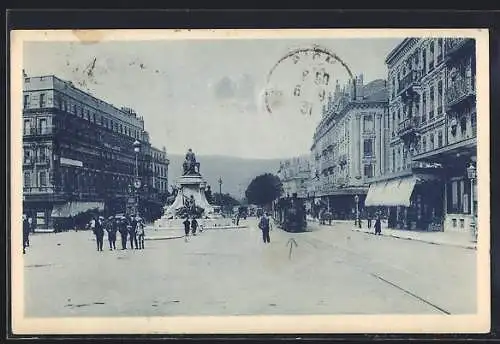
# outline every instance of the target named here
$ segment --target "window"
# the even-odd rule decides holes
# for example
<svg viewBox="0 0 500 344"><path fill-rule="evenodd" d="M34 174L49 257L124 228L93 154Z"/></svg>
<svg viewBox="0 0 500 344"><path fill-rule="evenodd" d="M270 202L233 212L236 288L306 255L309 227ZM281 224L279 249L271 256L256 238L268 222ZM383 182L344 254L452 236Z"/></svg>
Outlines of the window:
<svg viewBox="0 0 500 344"><path fill-rule="evenodd" d="M422 97L422 107L423 105L422 114L422 122L425 123L427 119L427 92L424 90Z"/></svg>
<svg viewBox="0 0 500 344"><path fill-rule="evenodd" d="M77 112L77 108L76 104L73 104L73 112L76 116Z"/></svg>
<svg viewBox="0 0 500 344"><path fill-rule="evenodd" d="M31 187L31 172L28 172L28 171L24 173L24 187Z"/></svg>
<svg viewBox="0 0 500 344"><path fill-rule="evenodd" d="M423 66L423 70L425 71L427 67L427 51L425 47L422 52L422 58Z"/></svg>
<svg viewBox="0 0 500 344"><path fill-rule="evenodd" d="M443 136L442 131L439 131L438 134L438 148L441 148L443 144Z"/></svg>
<svg viewBox="0 0 500 344"><path fill-rule="evenodd" d="M29 148L25 147L24 150L24 162L26 163L30 162L31 154L30 154L31 152Z"/></svg>
<svg viewBox="0 0 500 344"><path fill-rule="evenodd" d="M372 156L373 152L373 148L372 139L365 139L364 142L364 156Z"/></svg>
<svg viewBox="0 0 500 344"><path fill-rule="evenodd" d="M23 131L25 135L27 135L31 134L31 130L30 121L29 119L25 119L24 122Z"/></svg>
<svg viewBox="0 0 500 344"><path fill-rule="evenodd" d="M439 115L442 113L443 95L443 84L442 80L439 80L438 85L438 106L437 115Z"/></svg>
<svg viewBox="0 0 500 344"><path fill-rule="evenodd" d="M43 171L41 172L40 172L39 176L40 180L40 184L38 184L42 187L48 186L47 185L47 173Z"/></svg>
<svg viewBox="0 0 500 344"><path fill-rule="evenodd" d="M95 125L96 121L96 113L94 113L93 116L93 122Z"/></svg>
<svg viewBox="0 0 500 344"><path fill-rule="evenodd" d="M23 108L26 109L29 107L29 95L24 95L24 97Z"/></svg>
<svg viewBox="0 0 500 344"><path fill-rule="evenodd" d="M453 183L451 184L452 188L452 211L455 212L457 211L459 206L458 201L458 183L456 180L451 182Z"/></svg>
<svg viewBox="0 0 500 344"><path fill-rule="evenodd" d="M104 117L102 116L100 116L100 125L103 126L104 122Z"/></svg>
<svg viewBox="0 0 500 344"><path fill-rule="evenodd" d="M430 134L429 145L429 149L432 150L435 148L434 143L434 134L432 133Z"/></svg>
<svg viewBox="0 0 500 344"><path fill-rule="evenodd" d="M434 116L435 94L434 95L435 90L433 86L431 86L430 90L430 94L429 111L429 120L432 120Z"/></svg>
<svg viewBox="0 0 500 344"><path fill-rule="evenodd" d="M365 133L368 132L373 132L374 128L373 116L371 115L365 115L363 118L363 130Z"/></svg>
<svg viewBox="0 0 500 344"><path fill-rule="evenodd" d="M441 38L440 37L437 41L437 57L438 63L441 62L442 58L442 45L443 39Z"/></svg>
<svg viewBox="0 0 500 344"><path fill-rule="evenodd" d="M367 164L365 165L364 166L364 173L365 177L370 178L374 177L373 176L373 169L372 164Z"/></svg>
<svg viewBox="0 0 500 344"><path fill-rule="evenodd" d="M39 162L44 162L46 159L46 148L44 147L39 147L38 152L38 156Z"/></svg>
<svg viewBox="0 0 500 344"><path fill-rule="evenodd" d="M120 133L123 133L123 127L121 123L120 126Z"/></svg>
<svg viewBox="0 0 500 344"><path fill-rule="evenodd" d="M39 120L39 133L42 134L46 134L47 132L47 120L44 118L40 119Z"/></svg>
<svg viewBox="0 0 500 344"><path fill-rule="evenodd" d="M427 141L426 136L423 136L422 141L422 152L426 152L428 150L427 147Z"/></svg>
<svg viewBox="0 0 500 344"><path fill-rule="evenodd" d="M431 71L434 67L434 43L433 41L430 45L430 49L429 64L429 71Z"/></svg>
<svg viewBox="0 0 500 344"><path fill-rule="evenodd" d="M45 94L43 93L40 94L39 102L39 106L40 108L44 108L46 104L45 103Z"/></svg>

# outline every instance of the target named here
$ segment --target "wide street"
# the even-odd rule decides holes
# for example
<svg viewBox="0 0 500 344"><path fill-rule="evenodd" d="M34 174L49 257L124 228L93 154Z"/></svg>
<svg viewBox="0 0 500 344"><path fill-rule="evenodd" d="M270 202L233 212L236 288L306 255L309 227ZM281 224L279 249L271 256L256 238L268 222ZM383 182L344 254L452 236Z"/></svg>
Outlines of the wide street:
<svg viewBox="0 0 500 344"><path fill-rule="evenodd" d="M31 245L24 256L26 317L94 316L126 316L296 314L455 314L476 312L476 250L404 240L352 231L349 224L321 228L316 224L309 224L311 232L291 234L275 228L271 232L271 244L264 244L255 219L248 219L249 228L207 230L186 242L180 239L146 241L146 250L107 251L97 252L90 232L69 232L54 234L37 234L30 237ZM289 238L294 238L297 244L289 258Z"/></svg>

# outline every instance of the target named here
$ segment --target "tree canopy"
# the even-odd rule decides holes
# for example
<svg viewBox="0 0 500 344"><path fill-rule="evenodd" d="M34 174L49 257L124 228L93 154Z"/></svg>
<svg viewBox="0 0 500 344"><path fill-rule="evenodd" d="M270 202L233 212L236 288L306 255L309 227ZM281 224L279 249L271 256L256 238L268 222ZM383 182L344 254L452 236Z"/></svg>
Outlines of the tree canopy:
<svg viewBox="0 0 500 344"><path fill-rule="evenodd" d="M240 204L240 202L234 198L234 197L229 194L225 193L227 194L222 194L222 205L231 207L236 206ZM214 204L219 205L221 204L220 199L221 201L221 196L219 193L215 193L214 195L213 193L213 198Z"/></svg>
<svg viewBox="0 0 500 344"><path fill-rule="evenodd" d="M280 180L277 176L270 173L265 173L254 178L250 183L246 190L245 195L249 203L256 204L262 206L270 203L274 200L280 196L283 191L282 184Z"/></svg>

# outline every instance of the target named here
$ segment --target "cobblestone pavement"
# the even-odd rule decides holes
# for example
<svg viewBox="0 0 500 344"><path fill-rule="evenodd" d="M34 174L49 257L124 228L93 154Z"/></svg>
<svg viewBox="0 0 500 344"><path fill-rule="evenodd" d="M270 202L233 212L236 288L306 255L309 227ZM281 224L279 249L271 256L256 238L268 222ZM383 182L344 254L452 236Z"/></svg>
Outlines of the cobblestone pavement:
<svg viewBox="0 0 500 344"><path fill-rule="evenodd" d="M476 251L457 247L438 245L373 235L354 231L348 226L319 227L316 223L309 225L311 232L291 234L275 228L271 232L271 244L264 244L254 219L248 219L249 228L206 231L185 241L181 239L147 241L145 250L123 250L96 252L96 245L89 232L71 232L33 235L30 239L31 245L24 256L26 317L89 316L134 316L272 314L440 314L476 313ZM290 244L292 237L297 244L290 255Z"/></svg>

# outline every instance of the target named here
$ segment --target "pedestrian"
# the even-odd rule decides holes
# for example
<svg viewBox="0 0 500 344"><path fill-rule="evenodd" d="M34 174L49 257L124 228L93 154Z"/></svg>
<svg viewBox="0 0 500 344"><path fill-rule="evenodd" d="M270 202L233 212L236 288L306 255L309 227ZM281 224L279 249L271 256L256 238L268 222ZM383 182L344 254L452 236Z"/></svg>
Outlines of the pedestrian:
<svg viewBox="0 0 500 344"><path fill-rule="evenodd" d="M264 243L270 243L270 239L269 232L271 228L271 226L267 211L266 213L264 213L260 219L258 226L261 230L262 231L263 239Z"/></svg>
<svg viewBox="0 0 500 344"><path fill-rule="evenodd" d="M116 223L113 219L113 217L110 217L106 223L106 229L108 237L109 245L110 250L116 249L116 234L118 229Z"/></svg>
<svg viewBox="0 0 500 344"><path fill-rule="evenodd" d="M367 228L370 229L372 224L372 217L369 211L367 214Z"/></svg>
<svg viewBox="0 0 500 344"><path fill-rule="evenodd" d="M137 234L136 230L137 222L134 216L131 216L129 226L128 225L130 243L131 249L138 249Z"/></svg>
<svg viewBox="0 0 500 344"><path fill-rule="evenodd" d="M96 237L97 247L98 252L103 250L103 248L104 228L103 227L102 220L99 218L93 218L91 224L91 229L93 226L93 232Z"/></svg>
<svg viewBox="0 0 500 344"><path fill-rule="evenodd" d="M126 219L122 218L119 218L117 222L119 229L119 230L121 237L122 250L125 250L127 247L127 241L128 231Z"/></svg>
<svg viewBox="0 0 500 344"><path fill-rule="evenodd" d="M185 234L185 241L187 242L190 230L190 224L189 217L186 217L185 221L183 222L184 226Z"/></svg>
<svg viewBox="0 0 500 344"><path fill-rule="evenodd" d="M191 224L192 232L191 232L193 236L196 236L196 232L198 227L198 223L196 219L196 218L193 217L192 222L191 220Z"/></svg>
<svg viewBox="0 0 500 344"><path fill-rule="evenodd" d="M142 219L137 221L137 233L138 237L139 249L144 249L145 233L144 227L145 229L144 223L142 220Z"/></svg>
<svg viewBox="0 0 500 344"><path fill-rule="evenodd" d="M24 255L26 251L25 250L29 245L29 232L30 228L29 227L29 223L26 215L24 214L22 219L23 225L23 253Z"/></svg>
<svg viewBox="0 0 500 344"><path fill-rule="evenodd" d="M239 226L240 216L239 212L238 214L237 212L236 219L236 226Z"/></svg>
<svg viewBox="0 0 500 344"><path fill-rule="evenodd" d="M381 221L380 216L377 216L375 222L374 226L375 230L375 234L377 235L381 235Z"/></svg>
<svg viewBox="0 0 500 344"><path fill-rule="evenodd" d="M29 238L29 234L34 232L34 229L35 227L33 223L33 219L32 217L28 217L28 233L27 240L26 244L28 248L30 245Z"/></svg>

